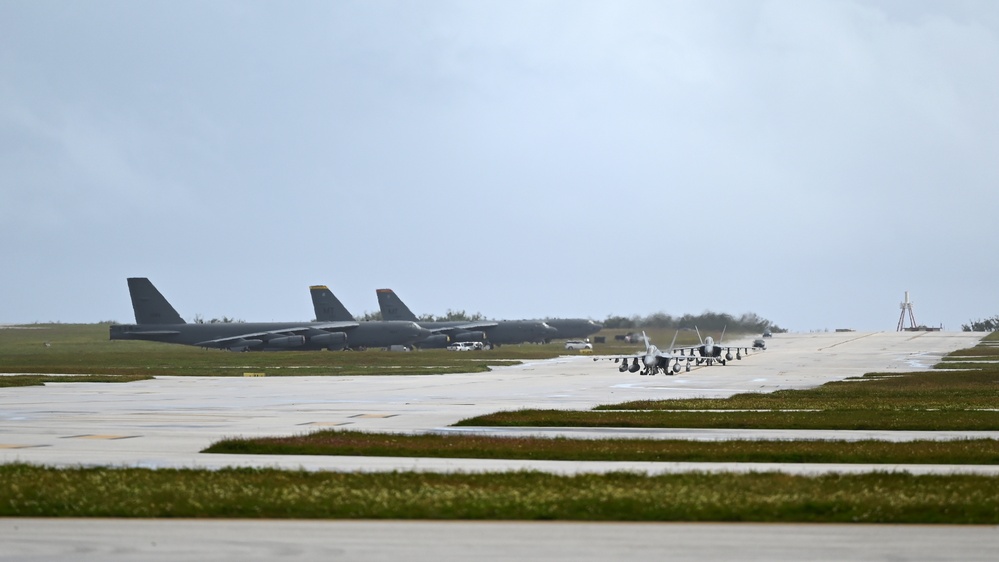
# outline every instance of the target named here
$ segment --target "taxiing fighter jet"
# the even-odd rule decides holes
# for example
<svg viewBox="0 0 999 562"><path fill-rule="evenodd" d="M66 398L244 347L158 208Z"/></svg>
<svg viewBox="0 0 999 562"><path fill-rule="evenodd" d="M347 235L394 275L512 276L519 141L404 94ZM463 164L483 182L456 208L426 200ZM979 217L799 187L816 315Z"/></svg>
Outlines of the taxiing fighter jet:
<svg viewBox="0 0 999 562"><path fill-rule="evenodd" d="M660 372L667 374L679 373L681 369L681 362L686 362L686 371L690 372L691 364L696 358L692 355L686 355L682 356L674 353L674 347L678 331L675 335L669 349L664 352L652 344L643 330L642 337L646 347L644 353L627 356L608 358L619 364L619 372L641 372L641 375L654 375ZM672 373L670 371L670 364L673 360ZM594 361L600 360L600 357L594 357Z"/></svg>
<svg viewBox="0 0 999 562"><path fill-rule="evenodd" d="M722 366L734 358L741 360L743 356L749 354L750 348L746 347L727 346L714 343L712 336L702 339L695 326L701 345L675 348L675 343L679 330L675 335L668 350L662 351L650 342L644 331L641 335L646 347L644 353L628 356L608 357L619 364L619 372L639 372L643 375L654 375L658 373L673 374L678 373L684 368L688 373L693 365L712 365L716 362ZM601 357L594 357L596 362ZM724 350L725 356L721 357ZM736 354L732 355L734 349Z"/></svg>
<svg viewBox="0 0 999 562"><path fill-rule="evenodd" d="M701 343L699 346L694 346L680 349L680 354L684 355L685 351L692 355L696 351L699 357L695 356L698 366L703 363L710 366L716 362L724 366L727 361L734 359L741 360L744 355L748 355L751 348L747 346L734 346L722 344L726 328L724 328L717 344L710 335L702 339L698 329L695 325L695 330ZM733 350L736 352L733 357ZM721 356L724 350L725 355Z"/></svg>

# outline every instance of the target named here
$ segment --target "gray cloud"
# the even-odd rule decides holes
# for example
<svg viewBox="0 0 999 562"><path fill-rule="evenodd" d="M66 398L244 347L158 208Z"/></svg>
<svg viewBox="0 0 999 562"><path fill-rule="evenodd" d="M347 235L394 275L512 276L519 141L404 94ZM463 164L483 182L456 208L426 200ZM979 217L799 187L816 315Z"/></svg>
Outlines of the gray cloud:
<svg viewBox="0 0 999 562"><path fill-rule="evenodd" d="M999 312L991 285L997 244L986 237L998 201L994 152L999 135L999 9L987 2L299 2L286 6L263 2L9 2L0 6L0 146L0 234L12 242L2 249L3 322L131 320L124 276L150 276L185 316L231 316L255 320L311 318L307 284L328 283L355 313L375 309L374 289L391 285L420 313L462 308L495 317L722 312L753 312L794 329L893 329L903 290L912 291L918 321L957 330L962 322Z"/></svg>

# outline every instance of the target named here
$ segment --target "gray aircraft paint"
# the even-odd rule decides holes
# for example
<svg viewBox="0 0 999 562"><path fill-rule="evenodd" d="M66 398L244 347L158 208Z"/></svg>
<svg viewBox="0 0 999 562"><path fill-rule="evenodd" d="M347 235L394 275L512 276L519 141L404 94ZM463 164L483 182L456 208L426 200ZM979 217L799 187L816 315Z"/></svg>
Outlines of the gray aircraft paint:
<svg viewBox="0 0 999 562"><path fill-rule="evenodd" d="M356 321L353 316L327 286L323 285L310 286L310 292L313 303L316 320L321 322L338 321ZM428 335L412 344L418 347L433 348L443 348L452 340L445 334L434 334L428 330ZM362 326L369 323L390 325L398 323L408 324L412 321L400 320L382 320L359 322Z"/></svg>
<svg viewBox="0 0 999 562"><path fill-rule="evenodd" d="M592 320L580 318L559 318L555 319L547 319L543 321L558 332L549 339L580 339L585 338L600 331L603 327L601 324Z"/></svg>
<svg viewBox="0 0 999 562"><path fill-rule="evenodd" d="M147 278L128 278L128 285L137 324L127 325L111 325L110 340L141 340L233 350L295 350L342 349L346 347L387 347L395 345L410 345L431 333L412 322L360 323L353 321L245 323L186 323L170 304Z"/></svg>
<svg viewBox="0 0 999 562"><path fill-rule="evenodd" d="M353 320L353 316L327 286L323 285L310 286L310 292L314 307L315 316L317 321L340 321ZM446 334L440 333L430 333L427 337L415 342L415 346L423 348L444 348L451 342L451 338ZM385 322L409 322L404 320L381 320Z"/></svg>
<svg viewBox="0 0 999 562"><path fill-rule="evenodd" d="M528 342L539 343L554 337L556 330L542 321L532 320L461 321L428 322L419 320L392 289L378 289L376 292L383 319L415 321L421 326L437 333L445 333L455 341L484 341L477 339L466 339L481 331L486 341L495 345L524 343Z"/></svg>

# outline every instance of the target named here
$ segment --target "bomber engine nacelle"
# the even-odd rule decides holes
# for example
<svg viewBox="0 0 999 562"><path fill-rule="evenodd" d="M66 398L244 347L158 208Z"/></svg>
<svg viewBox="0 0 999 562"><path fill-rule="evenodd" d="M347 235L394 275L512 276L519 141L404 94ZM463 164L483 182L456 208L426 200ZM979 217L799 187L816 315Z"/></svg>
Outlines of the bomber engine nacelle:
<svg viewBox="0 0 999 562"><path fill-rule="evenodd" d="M290 348L304 345L305 341L305 336L299 335L292 335L290 336L285 336L277 337L267 340L266 345L270 347Z"/></svg>
<svg viewBox="0 0 999 562"><path fill-rule="evenodd" d="M449 342L449 336L441 334L437 334L428 337L425 339L417 343L417 346L421 348L443 348L447 346Z"/></svg>
<svg viewBox="0 0 999 562"><path fill-rule="evenodd" d="M309 343L331 350L341 350L347 347L347 335L343 332L331 332L327 333L314 335L309 337Z"/></svg>
<svg viewBox="0 0 999 562"><path fill-rule="evenodd" d="M246 351L253 347L259 346L263 344L263 341L259 339L239 339L228 345L227 349L231 351Z"/></svg>
<svg viewBox="0 0 999 562"><path fill-rule="evenodd" d="M486 334L481 331L465 331L463 332L459 332L451 335L451 341L456 342L486 342Z"/></svg>

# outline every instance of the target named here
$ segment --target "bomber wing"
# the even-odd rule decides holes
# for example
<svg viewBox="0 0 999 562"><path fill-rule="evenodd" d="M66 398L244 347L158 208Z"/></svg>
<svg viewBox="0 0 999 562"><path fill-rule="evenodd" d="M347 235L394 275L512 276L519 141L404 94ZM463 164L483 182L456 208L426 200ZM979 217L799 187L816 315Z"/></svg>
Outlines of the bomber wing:
<svg viewBox="0 0 999 562"><path fill-rule="evenodd" d="M477 322L471 322L450 326L430 329L436 333L444 333L458 331L467 331L480 330L497 326L498 322L486 322L481 321Z"/></svg>
<svg viewBox="0 0 999 562"><path fill-rule="evenodd" d="M306 324L273 330L253 332L198 342L193 344L201 347L236 348L247 348L266 344L289 348L304 345L307 334L314 334L318 332L332 333L336 331L347 330L358 326L358 322L326 322L320 323Z"/></svg>

